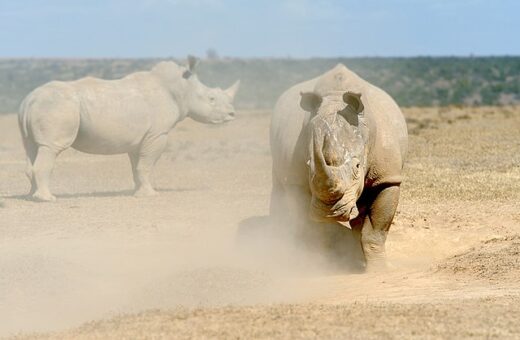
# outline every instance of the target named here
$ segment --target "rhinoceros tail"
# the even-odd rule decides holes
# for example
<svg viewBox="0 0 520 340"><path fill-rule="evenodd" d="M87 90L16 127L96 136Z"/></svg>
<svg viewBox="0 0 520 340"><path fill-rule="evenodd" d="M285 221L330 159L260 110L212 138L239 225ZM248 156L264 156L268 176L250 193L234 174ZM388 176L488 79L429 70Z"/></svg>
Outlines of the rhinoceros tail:
<svg viewBox="0 0 520 340"><path fill-rule="evenodd" d="M18 116L19 125L23 140L24 139L29 138L28 127L27 125L28 121L27 103L28 99L27 98L22 101L22 102L19 109L19 118Z"/></svg>
<svg viewBox="0 0 520 340"><path fill-rule="evenodd" d="M35 160L37 152L38 147L32 139L29 133L29 111L28 113L29 105L27 97L21 104L20 106L18 118L19 126L22 137L23 144L26 154L26 167L25 172L27 176L31 181L32 178L32 166Z"/></svg>

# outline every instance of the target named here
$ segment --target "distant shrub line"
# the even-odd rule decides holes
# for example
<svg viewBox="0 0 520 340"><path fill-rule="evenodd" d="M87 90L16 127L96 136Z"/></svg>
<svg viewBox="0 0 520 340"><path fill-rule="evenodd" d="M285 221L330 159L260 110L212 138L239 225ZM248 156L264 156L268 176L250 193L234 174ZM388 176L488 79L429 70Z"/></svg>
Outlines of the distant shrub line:
<svg viewBox="0 0 520 340"><path fill-rule="evenodd" d="M207 60L200 64L199 77L208 85L226 87L239 78L243 81L237 98L236 107L244 109L265 109L272 108L278 96L291 85L316 76L331 68L338 63L343 63L364 78L387 91L403 106L474 105L503 105L520 103L520 57L427 57L405 58L320 58L303 60L293 59L229 59ZM13 112L17 111L20 101L35 87L52 80L73 80L87 75L109 79L115 79L136 71L149 69L160 59L2 59L0 63L0 113Z"/></svg>

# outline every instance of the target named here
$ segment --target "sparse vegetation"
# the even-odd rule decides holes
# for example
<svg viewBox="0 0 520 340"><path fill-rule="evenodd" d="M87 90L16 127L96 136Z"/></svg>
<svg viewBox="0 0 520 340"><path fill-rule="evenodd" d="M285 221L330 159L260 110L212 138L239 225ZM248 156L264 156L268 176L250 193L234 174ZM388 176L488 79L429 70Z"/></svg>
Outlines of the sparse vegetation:
<svg viewBox="0 0 520 340"><path fill-rule="evenodd" d="M24 172L23 153L15 115L0 115L0 192L5 204L1 209L0 230L5 240L0 285L0 318L14 321L1 324L0 331L55 330L59 333L20 334L19 339L96 338L231 338L277 337L364 338L396 337L403 338L519 338L519 296L520 146L520 106L459 108L454 106L404 109L411 137L399 209L387 243L388 257L394 266L388 273L323 275L312 271L312 261L299 260L307 274L292 276L285 252L278 252L278 243L268 242L258 261L244 262L234 251L238 226L245 218L267 214L271 183L271 159L268 139L269 111L241 112L241 117L219 128L185 119L169 137L171 143L155 169L161 195L140 201L131 196L132 181L127 157L90 155L68 150L59 158L54 185L60 198L55 204L39 204L22 199L29 187ZM98 320L64 331L87 320ZM113 315L110 311L132 314ZM13 314L13 305L21 312Z"/></svg>
<svg viewBox="0 0 520 340"><path fill-rule="evenodd" d="M237 98L237 107L244 109L258 108L263 109L271 108L279 95L289 86L322 73L338 63L343 63L370 82L381 87L391 94L401 106L488 105L520 104L520 57L448 57L436 58L428 57L406 58L320 58L304 60L284 59L225 59L214 57L200 64L200 77L211 86L227 87L237 78L242 78L242 87ZM115 79L135 71L148 69L160 59L101 59L97 60L79 59L0 59L0 113L15 112L22 98L35 87L51 80L72 80L88 75L109 79Z"/></svg>
<svg viewBox="0 0 520 340"><path fill-rule="evenodd" d="M520 144L518 135L512 132L520 128L520 107L516 107L483 107L463 108L453 107L431 108L412 108L404 109L410 135L408 159L405 167L406 179L403 185L403 195L414 200L432 203L457 199L469 201L518 201L520 197Z"/></svg>

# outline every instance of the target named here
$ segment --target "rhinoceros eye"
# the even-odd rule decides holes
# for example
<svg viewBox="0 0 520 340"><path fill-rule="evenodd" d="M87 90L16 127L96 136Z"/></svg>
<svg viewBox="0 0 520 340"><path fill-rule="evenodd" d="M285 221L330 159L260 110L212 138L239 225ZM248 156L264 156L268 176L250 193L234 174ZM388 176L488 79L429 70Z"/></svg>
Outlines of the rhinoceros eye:
<svg viewBox="0 0 520 340"><path fill-rule="evenodd" d="M353 171L354 178L358 178L360 169L360 161L358 159L354 158L354 163L352 169L352 173Z"/></svg>
<svg viewBox="0 0 520 340"><path fill-rule="evenodd" d="M215 104L216 98L214 96L210 96L209 99L210 104L213 105Z"/></svg>

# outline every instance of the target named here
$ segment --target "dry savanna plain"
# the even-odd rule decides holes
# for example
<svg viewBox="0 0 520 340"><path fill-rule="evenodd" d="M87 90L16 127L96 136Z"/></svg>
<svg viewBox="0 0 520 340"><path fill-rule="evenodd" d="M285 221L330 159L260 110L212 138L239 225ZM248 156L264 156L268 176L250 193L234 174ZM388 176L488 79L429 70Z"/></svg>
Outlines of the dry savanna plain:
<svg viewBox="0 0 520 340"><path fill-rule="evenodd" d="M274 235L241 237L241 228L253 222L260 229L268 214L271 174L271 162L268 140L270 112L240 111L236 120L223 125L207 126L186 119L170 133L169 146L155 168L155 183L160 195L147 198L133 198L130 164L126 156L97 156L68 150L59 157L51 186L58 199L55 203L36 203L24 198L30 186L24 174L25 160L15 115L0 115L0 336L35 339L60 338L409 338L520 338L520 108L516 107L404 108L410 135L410 146L399 208L387 241L389 271L369 274L347 272L324 250L308 249L288 239Z"/></svg>

